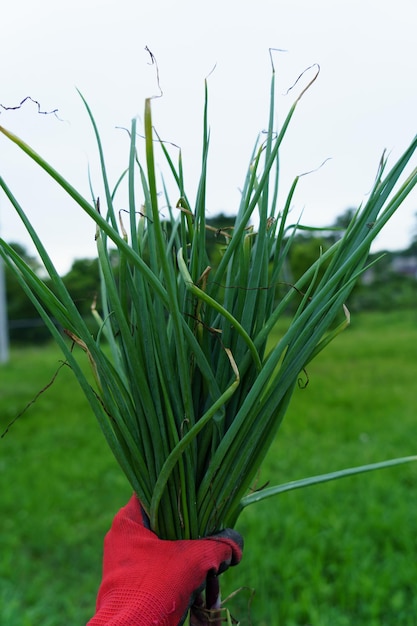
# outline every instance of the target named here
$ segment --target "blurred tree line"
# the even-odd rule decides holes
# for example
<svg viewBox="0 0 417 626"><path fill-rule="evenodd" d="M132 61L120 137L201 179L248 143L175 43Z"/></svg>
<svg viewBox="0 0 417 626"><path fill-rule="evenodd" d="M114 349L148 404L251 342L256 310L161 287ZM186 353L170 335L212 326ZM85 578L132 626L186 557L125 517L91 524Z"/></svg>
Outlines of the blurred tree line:
<svg viewBox="0 0 417 626"><path fill-rule="evenodd" d="M404 308L417 308L417 231L409 247L401 251L370 254L369 263L380 257L376 264L365 271L350 297L347 304L351 312L369 310L385 311ZM335 223L327 230L299 230L294 238L285 271L282 284L275 286L277 298L299 279L306 270L320 255L340 238L354 213L354 209L348 209L336 219ZM39 343L49 340L50 336L35 308L12 275L11 271L6 268L6 291L10 341L14 343ZM64 283L82 315L91 322L92 333L98 329L91 315L91 306L99 298L100 286L98 259L79 259L74 261L68 273L63 276ZM207 221L207 246L210 262L213 266L217 264L227 240L227 235L233 226L234 218L220 214ZM18 244L11 245L36 273L41 274L42 268L37 259L29 255L25 248ZM117 263L117 251L113 262Z"/></svg>

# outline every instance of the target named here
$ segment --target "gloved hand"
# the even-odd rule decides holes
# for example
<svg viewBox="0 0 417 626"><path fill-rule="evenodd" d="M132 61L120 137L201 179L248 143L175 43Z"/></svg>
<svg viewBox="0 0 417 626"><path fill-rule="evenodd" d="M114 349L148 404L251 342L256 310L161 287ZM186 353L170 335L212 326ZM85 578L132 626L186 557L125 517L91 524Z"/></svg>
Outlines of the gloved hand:
<svg viewBox="0 0 417 626"><path fill-rule="evenodd" d="M104 542L103 575L96 602L96 613L86 626L178 626L183 623L189 608L205 586L207 578L216 576L226 570L229 566L239 564L242 554L243 540L237 531L228 529L205 539L168 541L159 539L147 526L147 519L135 494L115 517Z"/></svg>

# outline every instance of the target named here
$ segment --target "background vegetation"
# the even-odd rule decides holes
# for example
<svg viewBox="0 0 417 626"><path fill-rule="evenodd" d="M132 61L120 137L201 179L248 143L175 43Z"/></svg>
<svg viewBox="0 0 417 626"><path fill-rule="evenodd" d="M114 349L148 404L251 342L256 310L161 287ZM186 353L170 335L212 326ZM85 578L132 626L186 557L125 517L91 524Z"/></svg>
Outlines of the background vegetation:
<svg viewBox="0 0 417 626"><path fill-rule="evenodd" d="M245 624L261 626L413 626L417 625L417 599L415 594L417 539L416 465L412 464L280 495L245 511L237 525L247 541L242 564L224 575L223 596L242 587L255 588L255 594L243 589L229 602L231 611ZM101 570L102 540L114 514L130 496L130 487L119 469L69 368L63 365L55 380L0 441L0 485L2 504L0 543L0 623L10 626L58 626L84 623L92 613ZM311 363L259 476L257 488L327 471L415 453L417 310L354 314L351 327ZM10 362L0 369L0 425L2 432L21 410L52 380L62 358L56 348L47 344L43 347L13 347Z"/></svg>

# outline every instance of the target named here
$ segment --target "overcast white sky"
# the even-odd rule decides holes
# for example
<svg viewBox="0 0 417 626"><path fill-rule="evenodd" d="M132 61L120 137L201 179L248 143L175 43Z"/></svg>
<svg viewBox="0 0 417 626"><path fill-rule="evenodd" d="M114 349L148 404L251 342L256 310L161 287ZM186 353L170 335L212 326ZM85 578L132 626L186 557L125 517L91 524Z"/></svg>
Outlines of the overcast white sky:
<svg viewBox="0 0 417 626"><path fill-rule="evenodd" d="M295 175L317 167L328 157L332 158L317 173L303 178L293 203L295 217L303 210L303 222L319 225L329 224L349 206L358 206L371 187L382 150L389 149L393 163L414 137L417 129L417 46L416 42L417 4L414 0L315 0L198 1L194 0L113 1L103 0L39 1L25 0L3 3L0 48L0 104L12 108L28 95L37 100L45 111L57 108L64 123L52 116L38 115L35 105L28 103L18 111L0 111L0 124L19 135L46 158L89 198L87 167L91 167L96 193L101 193L93 135L76 87L86 96L102 132L109 169L114 182L126 164L128 152L127 136L115 126L129 126L132 116L142 116L144 99L157 92L154 70L144 49L148 45L158 61L163 98L153 101L154 123L162 137L182 146L189 188L195 188L200 145L204 79L216 63L216 71L209 77L211 142L209 209L212 215L222 211L234 213L238 204L238 193L257 134L266 126L271 72L268 49L272 47L288 50L275 56L278 81L277 114L281 121L296 94L284 95L297 76L314 62L321 65L320 77L301 101L282 149L282 200ZM0 172L37 227L60 272L66 271L75 257L95 256L94 228L78 207L67 200L64 194L15 147L0 136ZM399 249L408 245L416 222L417 196L415 191L377 241L377 248ZM32 250L27 236L3 194L0 198L0 232L7 241L19 241Z"/></svg>

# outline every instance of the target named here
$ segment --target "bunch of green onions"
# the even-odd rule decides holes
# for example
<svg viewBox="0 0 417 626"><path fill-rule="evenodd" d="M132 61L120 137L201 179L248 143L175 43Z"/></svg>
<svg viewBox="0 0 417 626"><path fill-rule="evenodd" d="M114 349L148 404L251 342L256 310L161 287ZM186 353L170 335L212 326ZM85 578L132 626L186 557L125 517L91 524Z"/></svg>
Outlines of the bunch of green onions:
<svg viewBox="0 0 417 626"><path fill-rule="evenodd" d="M48 287L4 240L0 240L0 253L36 307L75 374L99 422L107 442L150 517L151 525L160 537L172 539L200 537L234 524L245 506L286 489L376 467L367 466L250 493L250 487L284 417L300 372L350 321L345 304L353 287L365 268L371 243L417 183L417 167L406 178L402 175L417 146L417 136L388 173L384 156L381 160L373 187L365 204L357 212L340 240L322 254L295 284L289 284L285 274L297 227L287 222L298 178L293 181L284 206L278 207L278 154L289 124L302 94L296 99L278 133L274 121L274 79L272 75L269 127L261 142L256 142L242 190L233 228L217 232L222 257L212 269L207 251L206 178L209 144L206 85L201 173L194 203L187 197L180 152L178 161L153 129L150 99L145 102L145 162L138 159L136 119L132 121L128 167L111 190L100 137L93 115L84 100L98 144L105 199L88 201L48 163L12 133L1 127L1 131L51 176L94 221L101 278L101 303L92 310L100 326L94 337L78 311L28 217L2 178L0 183L35 244L50 280ZM172 204L165 182L157 183L154 150L158 149L178 189L177 196ZM277 323L291 308L293 312L286 331L274 346L268 341ZM129 204L128 217L116 207L118 188L127 181ZM86 353L94 376L94 382L82 366L81 354ZM160 201L168 217L161 219ZM138 180L141 188L140 204L137 197ZM388 463L404 462L416 457L409 457Z"/></svg>

